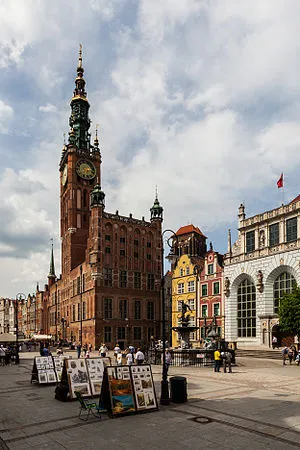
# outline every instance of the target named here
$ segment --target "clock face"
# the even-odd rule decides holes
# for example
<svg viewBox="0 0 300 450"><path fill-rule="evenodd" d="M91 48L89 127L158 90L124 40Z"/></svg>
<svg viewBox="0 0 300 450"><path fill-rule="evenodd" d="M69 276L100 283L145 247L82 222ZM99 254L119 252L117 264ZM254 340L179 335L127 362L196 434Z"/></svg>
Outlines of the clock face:
<svg viewBox="0 0 300 450"><path fill-rule="evenodd" d="M68 171L68 167L67 164L64 168L62 175L62 182L63 186L65 186L67 182Z"/></svg>
<svg viewBox="0 0 300 450"><path fill-rule="evenodd" d="M76 165L76 171L79 176L84 179L89 180L93 179L95 177L96 173L96 169L94 165L91 161L84 159L82 159L78 161Z"/></svg>

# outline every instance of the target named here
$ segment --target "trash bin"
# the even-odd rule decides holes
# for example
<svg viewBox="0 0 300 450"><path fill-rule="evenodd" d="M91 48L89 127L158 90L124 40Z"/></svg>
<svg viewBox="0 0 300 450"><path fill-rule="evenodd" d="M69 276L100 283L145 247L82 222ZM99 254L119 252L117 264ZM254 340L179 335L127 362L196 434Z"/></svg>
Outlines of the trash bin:
<svg viewBox="0 0 300 450"><path fill-rule="evenodd" d="M170 378L171 394L171 401L175 403L183 403L187 401L187 382L185 377L179 376L175 376Z"/></svg>

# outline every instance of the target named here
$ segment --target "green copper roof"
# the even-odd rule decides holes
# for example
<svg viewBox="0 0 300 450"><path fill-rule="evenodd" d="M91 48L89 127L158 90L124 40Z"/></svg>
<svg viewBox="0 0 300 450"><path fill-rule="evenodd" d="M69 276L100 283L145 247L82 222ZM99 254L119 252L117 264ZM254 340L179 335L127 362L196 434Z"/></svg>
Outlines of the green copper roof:
<svg viewBox="0 0 300 450"><path fill-rule="evenodd" d="M101 190L101 187L99 183L97 183L91 192L90 197L90 203L91 207L98 206L104 206L105 193Z"/></svg>

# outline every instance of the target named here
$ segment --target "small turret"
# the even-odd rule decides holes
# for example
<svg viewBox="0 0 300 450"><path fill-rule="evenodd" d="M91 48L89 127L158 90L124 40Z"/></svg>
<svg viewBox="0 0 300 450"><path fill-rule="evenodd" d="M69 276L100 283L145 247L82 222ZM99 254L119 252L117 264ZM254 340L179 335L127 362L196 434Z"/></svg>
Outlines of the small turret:
<svg viewBox="0 0 300 450"><path fill-rule="evenodd" d="M90 204L91 208L98 207L103 207L104 209L105 203L104 198L105 200L105 194L101 189L101 187L98 181L94 188L91 192L90 197Z"/></svg>
<svg viewBox="0 0 300 450"><path fill-rule="evenodd" d="M151 221L156 220L162 221L163 219L163 209L159 202L158 197L157 191L156 190L156 195L153 206L152 206L150 210L151 216Z"/></svg>

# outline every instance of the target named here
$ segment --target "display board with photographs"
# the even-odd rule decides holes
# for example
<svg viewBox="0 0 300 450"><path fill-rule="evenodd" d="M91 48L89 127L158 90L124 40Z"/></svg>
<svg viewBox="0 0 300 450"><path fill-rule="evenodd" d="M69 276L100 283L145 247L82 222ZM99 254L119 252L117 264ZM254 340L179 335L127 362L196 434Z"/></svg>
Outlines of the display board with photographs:
<svg viewBox="0 0 300 450"><path fill-rule="evenodd" d="M62 372L63 368L63 364L64 358L63 356L53 356L53 361L55 373L56 373L57 381L61 381Z"/></svg>
<svg viewBox="0 0 300 450"><path fill-rule="evenodd" d="M78 359L74 360L72 359L65 359L65 364L68 381L69 387L70 398L76 398L75 391L80 392L82 396L90 396L91 394L88 372L87 373L86 360L84 359Z"/></svg>
<svg viewBox="0 0 300 450"><path fill-rule="evenodd" d="M35 381L42 384L56 383L57 379L56 373L54 368L54 364L52 356L38 356L40 357L35 357L33 367L32 373L31 382Z"/></svg>
<svg viewBox="0 0 300 450"><path fill-rule="evenodd" d="M109 366L105 368L104 376L99 404L103 408L107 409L112 416L117 416L158 409L157 401L153 381L151 367L150 365L143 365L139 366Z"/></svg>
<svg viewBox="0 0 300 450"><path fill-rule="evenodd" d="M140 365L135 366L130 366L131 371L134 391L136 403L136 407L138 411L144 410L157 409L157 402L153 380L152 373L150 365Z"/></svg>
<svg viewBox="0 0 300 450"><path fill-rule="evenodd" d="M105 367L110 365L110 358L108 357L105 357L101 358L88 358L85 360L89 377L92 395L100 395Z"/></svg>
<svg viewBox="0 0 300 450"><path fill-rule="evenodd" d="M106 409L110 412L112 416L116 416L128 414L136 412L132 383L130 374L130 370L129 366L111 366L106 368L105 372L107 384L104 382L102 386L102 389L109 393L109 397L105 396L108 402ZM99 400L102 406L104 406Z"/></svg>

